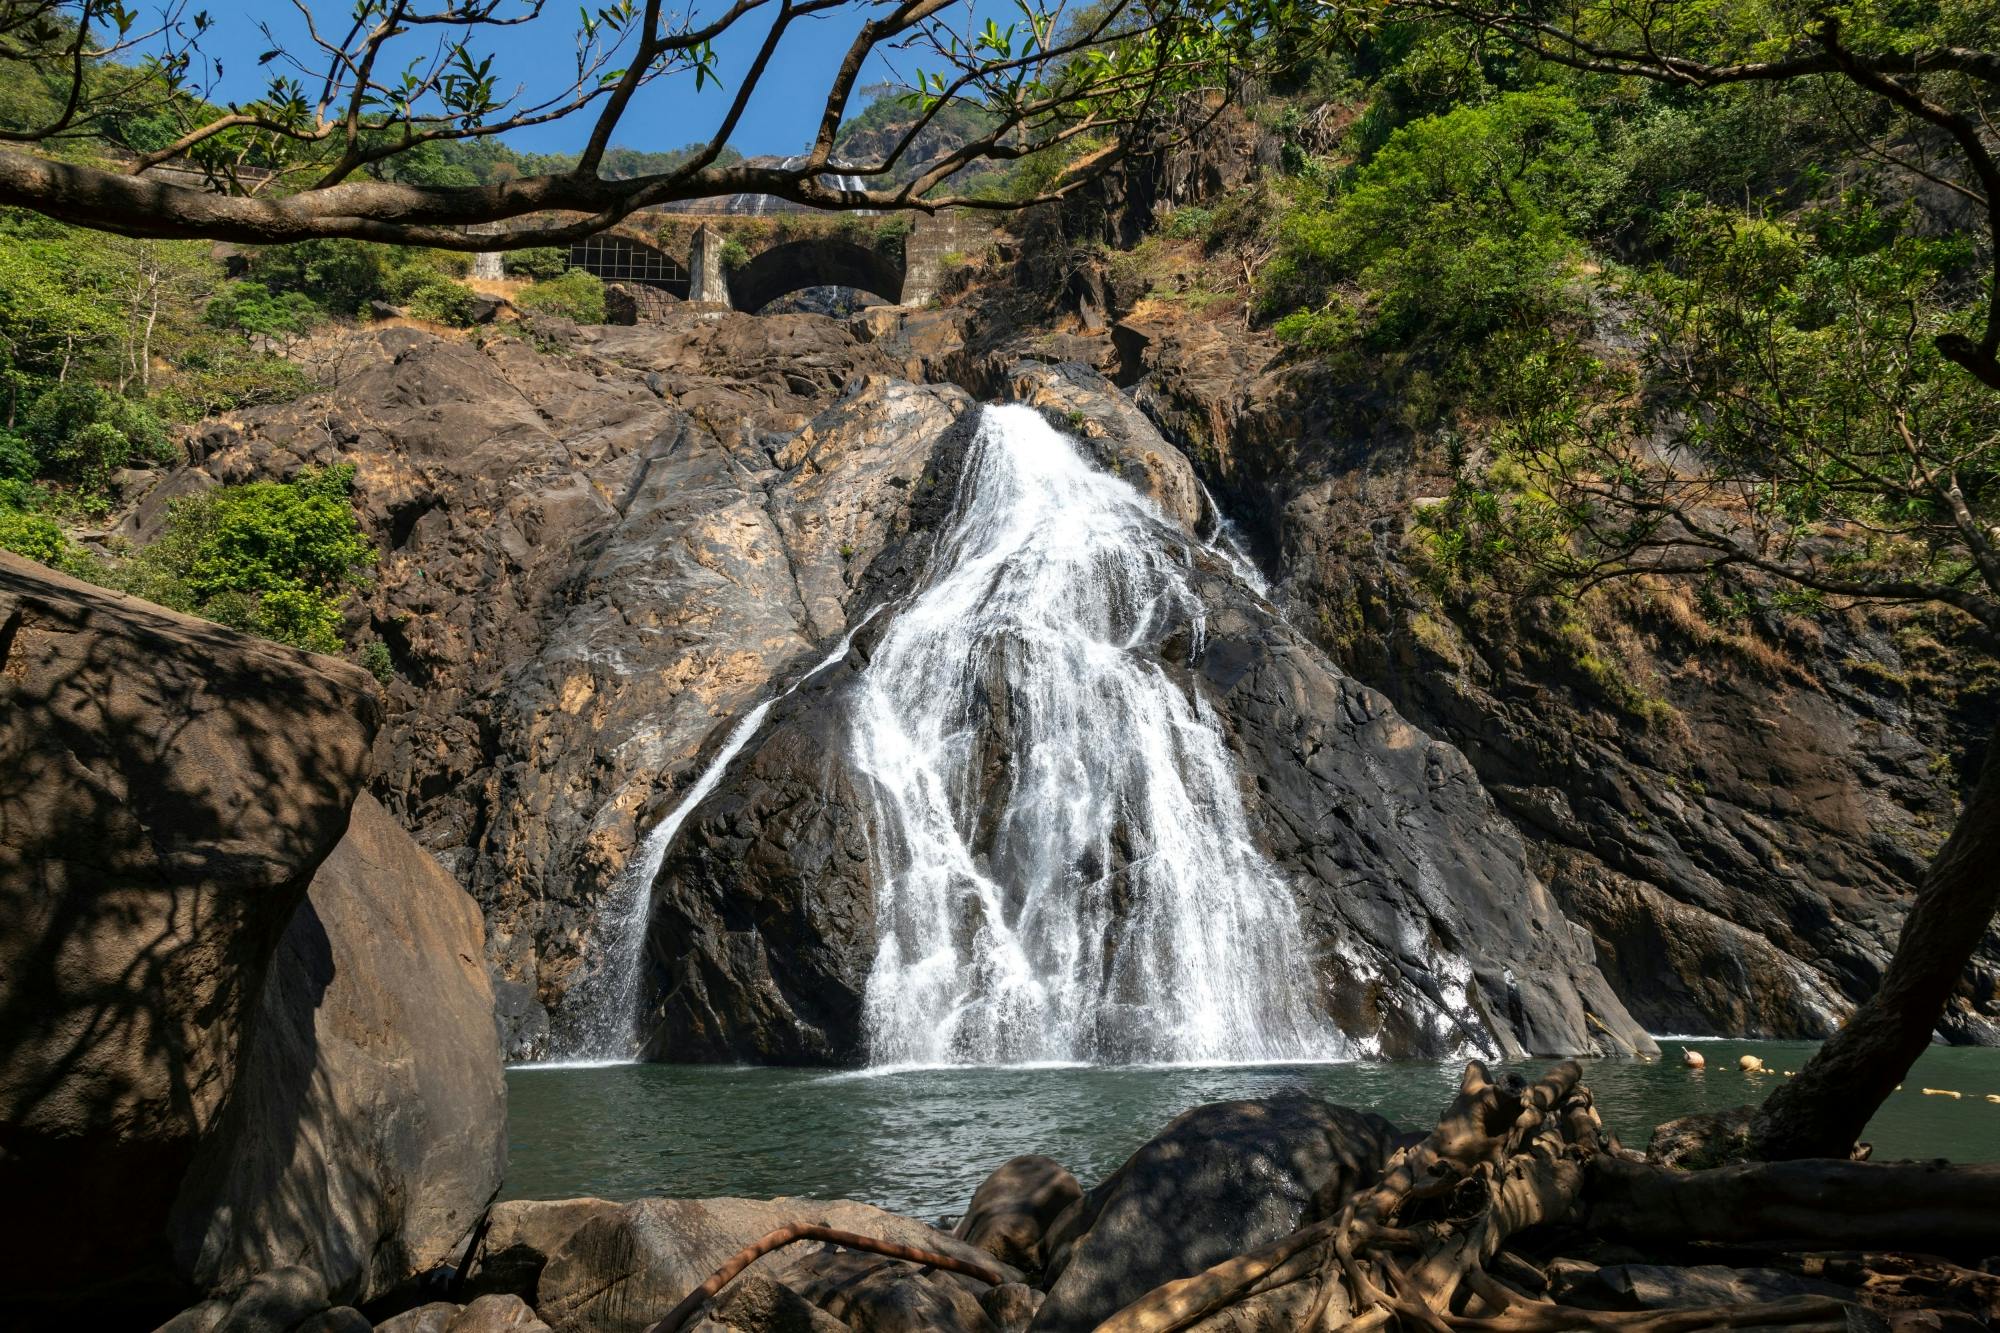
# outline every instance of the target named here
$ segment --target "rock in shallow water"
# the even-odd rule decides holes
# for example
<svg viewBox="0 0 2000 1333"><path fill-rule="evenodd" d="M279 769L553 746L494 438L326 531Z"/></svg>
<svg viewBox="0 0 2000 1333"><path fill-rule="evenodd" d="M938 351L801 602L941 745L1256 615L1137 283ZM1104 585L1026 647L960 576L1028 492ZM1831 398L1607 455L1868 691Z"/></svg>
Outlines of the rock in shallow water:
<svg viewBox="0 0 2000 1333"><path fill-rule="evenodd" d="M1247 1252L1336 1211L1352 1191L1376 1179L1398 1131L1387 1120L1298 1094L1201 1106L1178 1117L1058 1221L1045 1242L1051 1250L1046 1300L1031 1326L1035 1333L1086 1333L1118 1310L1163 1283L1192 1275L1232 1255Z"/></svg>
<svg viewBox="0 0 2000 1333"><path fill-rule="evenodd" d="M953 1234L1007 1264L1030 1271L1040 1270L1044 1258L1041 1242L1051 1223L1083 1194L1074 1176L1053 1158L1037 1155L1021 1155L1001 1164L980 1184Z"/></svg>

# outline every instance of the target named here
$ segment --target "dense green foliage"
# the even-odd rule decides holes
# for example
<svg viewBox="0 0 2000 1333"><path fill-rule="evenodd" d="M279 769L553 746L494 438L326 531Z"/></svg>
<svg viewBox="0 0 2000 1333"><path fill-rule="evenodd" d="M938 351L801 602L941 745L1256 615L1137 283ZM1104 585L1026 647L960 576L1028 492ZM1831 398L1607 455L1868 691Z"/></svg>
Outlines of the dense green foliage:
<svg viewBox="0 0 2000 1333"><path fill-rule="evenodd" d="M315 652L336 653L344 646L341 602L370 583L376 555L348 501L355 469L344 465L320 471L307 471L288 483L263 482L221 487L173 502L161 535L128 558L93 553L64 532L64 497L31 483L0 479L0 547L97 583L138 595L165 606Z"/></svg>
<svg viewBox="0 0 2000 1333"><path fill-rule="evenodd" d="M1878 589L1902 579L1951 601L1979 581L1973 555L2000 508L2000 396L1939 355L1936 334L1974 331L1983 275L1992 262L1946 192L1891 164L1899 152L1938 164L1946 151L1888 105L1832 75L1694 90L1573 70L1456 23L1404 10L1399 21L1365 26L1344 54L1302 68L1286 98L1260 112L1288 141L1256 301L1281 337L1338 374L1389 389L1404 425L1441 450L1457 481L1448 497L1418 513L1442 585L1491 577L1575 585L1621 569L1748 570L1778 578L1782 598ZM1771 56L1784 28L1773 19L1760 46L1752 5L1672 6L1681 54L1713 60ZM1978 0L1967 11L1867 13L1869 40L1894 50L2000 29L2000 9ZM1574 22L1617 25L1621 11L1582 8Z"/></svg>
<svg viewBox="0 0 2000 1333"><path fill-rule="evenodd" d="M348 497L355 471L351 464L304 474L288 483L262 482L223 487L174 502L165 531L115 574L113 581L151 601L314 651L332 653L342 648L341 599L368 584L376 552L361 531Z"/></svg>
<svg viewBox="0 0 2000 1333"><path fill-rule="evenodd" d="M552 278L537 282L517 293L514 302L524 310L558 315L583 323L603 323L605 318L605 302L604 283L594 275L582 269L572 269Z"/></svg>
<svg viewBox="0 0 2000 1333"><path fill-rule="evenodd" d="M0 213L0 477L54 485L83 511L102 508L112 476L119 468L171 462L173 427L218 411L293 396L306 384L305 374L252 337L297 332L321 314L276 305L246 284L228 284L203 245L143 241L69 228L28 214Z"/></svg>

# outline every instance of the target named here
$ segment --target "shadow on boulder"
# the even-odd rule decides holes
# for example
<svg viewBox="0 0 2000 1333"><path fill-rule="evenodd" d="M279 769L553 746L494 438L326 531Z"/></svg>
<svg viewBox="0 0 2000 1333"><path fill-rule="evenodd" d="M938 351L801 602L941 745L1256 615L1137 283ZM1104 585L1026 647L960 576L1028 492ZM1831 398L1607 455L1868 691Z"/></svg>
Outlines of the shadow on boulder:
<svg viewBox="0 0 2000 1333"><path fill-rule="evenodd" d="M1204 1105L1184 1113L1056 1221L1044 1243L1049 1253L1046 1300L1031 1326L1035 1333L1085 1333L1140 1296L1165 1282L1191 1276L1232 1255L1248 1252L1338 1210L1351 1192L1374 1182L1398 1132L1381 1116L1343 1108L1301 1093Z"/></svg>

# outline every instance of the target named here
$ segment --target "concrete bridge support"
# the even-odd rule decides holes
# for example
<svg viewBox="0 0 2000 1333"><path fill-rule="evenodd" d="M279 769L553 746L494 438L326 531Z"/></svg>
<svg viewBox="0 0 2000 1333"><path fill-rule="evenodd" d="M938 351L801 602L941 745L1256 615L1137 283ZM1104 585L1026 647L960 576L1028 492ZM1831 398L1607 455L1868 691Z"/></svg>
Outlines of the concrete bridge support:
<svg viewBox="0 0 2000 1333"><path fill-rule="evenodd" d="M712 228L704 224L696 230L691 241L688 265L690 277L689 300L719 303L726 306L731 303L723 254L725 239Z"/></svg>
<svg viewBox="0 0 2000 1333"><path fill-rule="evenodd" d="M951 255L968 258L984 251L991 242L994 227L984 214L963 211L930 215L920 214L914 219L912 231L905 240L904 273L899 303L906 306L924 305L936 299Z"/></svg>

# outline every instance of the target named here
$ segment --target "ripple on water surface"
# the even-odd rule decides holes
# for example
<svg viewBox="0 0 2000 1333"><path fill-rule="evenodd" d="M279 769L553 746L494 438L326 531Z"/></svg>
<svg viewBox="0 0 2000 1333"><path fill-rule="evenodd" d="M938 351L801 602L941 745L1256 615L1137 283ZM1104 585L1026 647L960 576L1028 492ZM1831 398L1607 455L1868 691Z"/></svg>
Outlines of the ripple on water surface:
<svg viewBox="0 0 2000 1333"><path fill-rule="evenodd" d="M1282 1066L953 1068L853 1071L631 1064L517 1069L509 1072L511 1149L506 1198L795 1195L858 1199L922 1218L956 1213L985 1174L1010 1156L1035 1151L1056 1157L1090 1185L1115 1168L1174 1115L1205 1102L1303 1089L1347 1105L1376 1110L1408 1129L1431 1125L1456 1086L1460 1065L1403 1062ZM1800 1067L1813 1048L1804 1042L1666 1041L1661 1061L1590 1061L1585 1076L1612 1131L1642 1146L1651 1126L1674 1116L1757 1101L1781 1075L1746 1077L1734 1068L1739 1054L1755 1052L1780 1071ZM2000 1050L1933 1048L1869 1127L1879 1158L1944 1156L1963 1161L2000 1160L2000 1107L1985 1096L2000 1091ZM1704 1052L1710 1068L1697 1074L1678 1063L1682 1044ZM1963 1091L1962 1099L1922 1096L1924 1085ZM1532 1076L1547 1062L1518 1066Z"/></svg>

